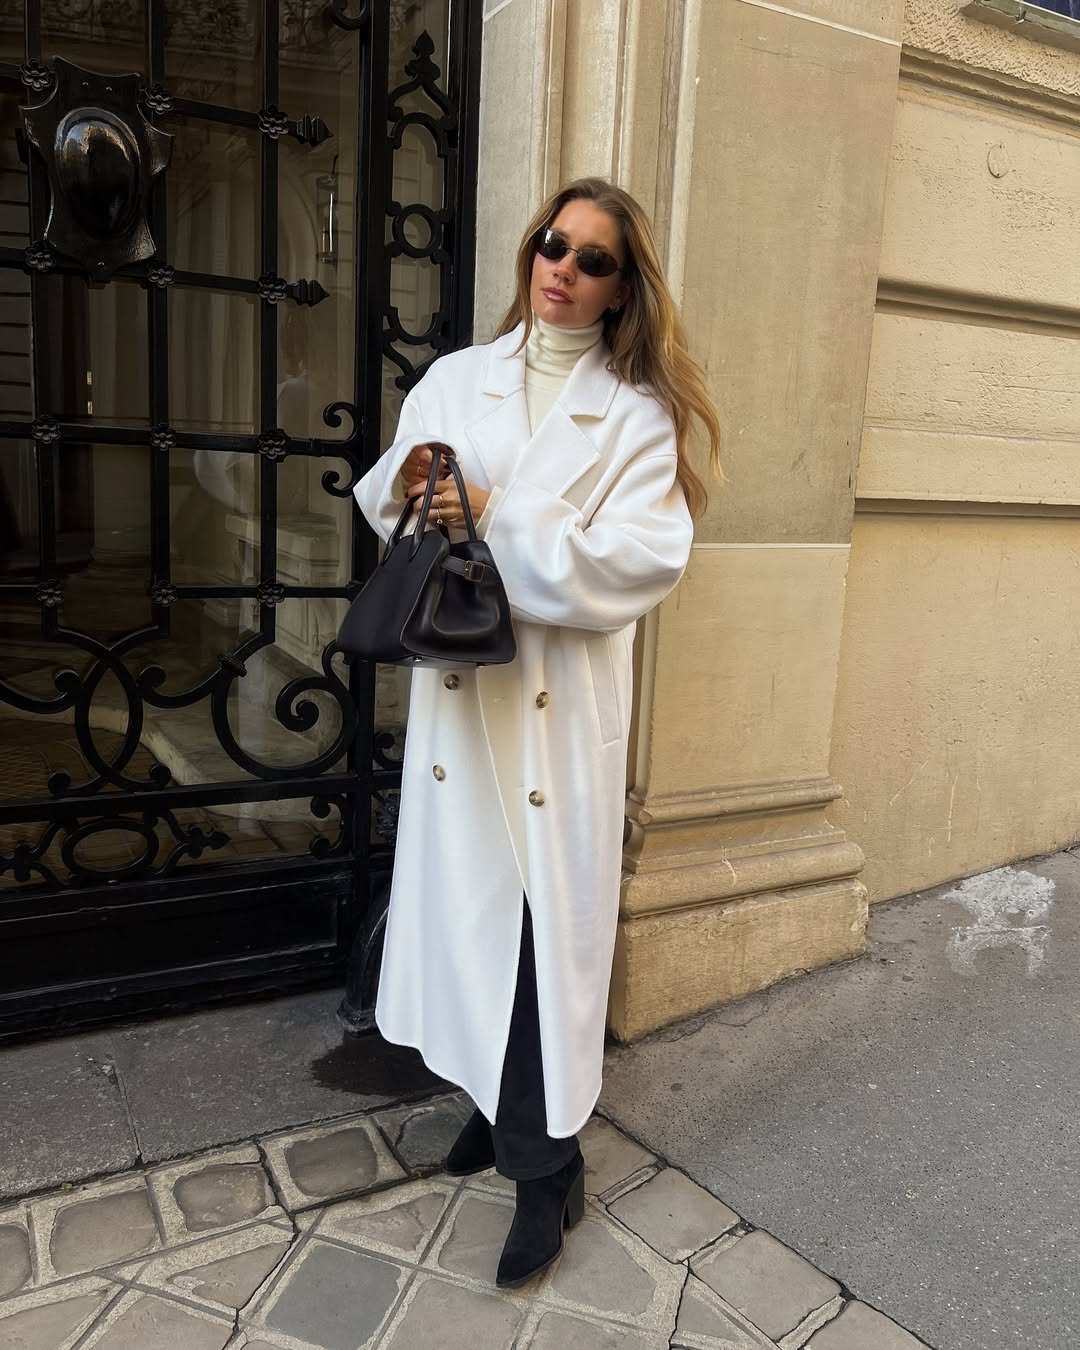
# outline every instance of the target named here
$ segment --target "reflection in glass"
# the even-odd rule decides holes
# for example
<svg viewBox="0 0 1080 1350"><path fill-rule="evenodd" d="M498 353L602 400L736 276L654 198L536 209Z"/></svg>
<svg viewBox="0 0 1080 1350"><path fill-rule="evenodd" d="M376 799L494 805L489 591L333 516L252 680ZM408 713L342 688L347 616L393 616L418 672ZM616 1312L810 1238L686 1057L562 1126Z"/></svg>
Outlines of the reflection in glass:
<svg viewBox="0 0 1080 1350"><path fill-rule="evenodd" d="M170 354L170 422L174 428L248 434L256 430L258 379L258 298L245 294L208 291L177 286L170 288L168 307Z"/></svg>
<svg viewBox="0 0 1080 1350"><path fill-rule="evenodd" d="M322 484L323 475L337 475L336 486L340 488L351 481L352 467L343 459L294 456L285 460L278 469L279 501L277 538L280 576L291 585L344 586L352 575L351 536L353 506L351 498L341 499L326 491Z"/></svg>
<svg viewBox="0 0 1080 1350"><path fill-rule="evenodd" d="M89 287L81 277L53 274L38 279L49 334L62 334L62 342L55 342L56 359L45 362L38 397L39 408L65 420L145 426L149 410L147 351L148 346L146 294L140 286L119 279L104 287Z"/></svg>
<svg viewBox="0 0 1080 1350"><path fill-rule="evenodd" d="M0 272L0 418L26 418L32 411L32 379L30 333L31 316L29 279L21 269L3 268ZM4 95L0 100L0 246L23 250L29 241L29 222L26 169L19 159L14 131L19 124L17 99ZM0 441L0 558L5 552L5 533L10 537L10 526L5 530L5 499L9 498L10 486L4 476L3 445Z"/></svg>
<svg viewBox="0 0 1080 1350"><path fill-rule="evenodd" d="M144 71L144 5L135 3L117 3L113 0L42 0L43 51L48 59L59 56L85 68L106 72L126 73ZM15 5L16 14L22 6Z"/></svg>
<svg viewBox="0 0 1080 1350"><path fill-rule="evenodd" d="M166 86L177 96L230 107L253 109L259 106L258 24L256 0L217 0L212 4L192 4L190 0L165 0L167 35L166 62Z"/></svg>
<svg viewBox="0 0 1080 1350"><path fill-rule="evenodd" d="M17 7L5 6L0 8L0 61L14 65L21 64L24 54L24 28L21 14Z"/></svg>
<svg viewBox="0 0 1080 1350"><path fill-rule="evenodd" d="M33 446L29 441L0 438L0 580L23 580L37 571L39 559L37 482Z"/></svg>
<svg viewBox="0 0 1080 1350"><path fill-rule="evenodd" d="M205 599L181 599L169 610L170 638L144 646L130 660L131 669L138 673L156 666L166 674L156 693L167 698L197 689L221 671L221 658L233 656L255 634L256 625L250 600L216 597ZM248 780L251 776L238 767L222 745L213 722L210 696L206 695L181 707L156 707L152 696L146 700L144 742L151 746L157 759L168 767L173 781L180 785ZM241 677L234 682L230 705L230 726L246 734L273 714L266 706L256 710L254 686Z"/></svg>
<svg viewBox="0 0 1080 1350"><path fill-rule="evenodd" d="M406 208L417 203L439 212L444 206L444 162L440 159L435 138L421 123L411 123L402 130L401 141L393 156L393 198L406 212L399 220L399 229L409 247L423 249L443 241L431 239L431 228L420 213L409 213ZM436 263L430 256L412 257L403 252L393 259L390 278L391 302L402 330L416 337L427 333L441 308L444 263ZM407 82L405 67L414 57L413 47L424 31L431 37L435 49L430 59L439 72L438 86L445 91L449 39L448 6L438 0L422 0L406 9L391 29L391 86ZM434 349L397 340L395 347L405 368L387 361L384 383L383 445L392 441L402 394L399 378L412 382L411 374L432 357ZM417 114L438 119L442 111L422 88L399 97L395 104L400 114ZM394 238L391 221L387 224L387 239Z"/></svg>
<svg viewBox="0 0 1080 1350"><path fill-rule="evenodd" d="M268 764L296 766L317 758L337 743L342 726L341 689L337 682L327 682L321 671L322 650L335 635L344 602L332 600L290 599L275 607L277 636L275 644L264 648L247 660L247 674L233 685L230 702L230 724L242 749L254 758ZM311 726L301 731L290 729L276 714L278 696L295 681L312 684L290 700L285 712L295 713L298 702L310 703L318 712Z"/></svg>
<svg viewBox="0 0 1080 1350"><path fill-rule="evenodd" d="M147 447L101 445L80 447L66 445L60 456L59 471L63 477L77 465L83 485L81 492L60 495L58 524L74 536L82 526L86 537L79 565L69 559L63 605L64 624L105 643L152 623L152 609L148 594L150 579L150 498L151 450Z"/></svg>
<svg viewBox="0 0 1080 1350"><path fill-rule="evenodd" d="M169 453L169 482L171 527L172 579L178 585L229 586L254 584L259 574L259 514L260 506L259 457L249 452L187 449L177 447Z"/></svg>
<svg viewBox="0 0 1080 1350"><path fill-rule="evenodd" d="M33 596L6 594L0 600L0 680L27 696L37 698L49 698L57 696L51 673L61 665L56 661L57 647L45 639L42 626L41 607ZM6 704L0 701L0 719L16 716ZM0 724L0 744L7 745L1 736L8 723L3 720ZM64 658L77 656L72 649L65 649ZM4 782L0 776L0 794Z"/></svg>
<svg viewBox="0 0 1080 1350"><path fill-rule="evenodd" d="M304 46L298 33L282 53L283 100L288 88L290 103L312 118L318 117L333 135L317 146L303 145L291 137L279 141L279 271L290 280L305 279L318 282L330 297L311 308L290 306L279 315L279 424L294 436L344 437L352 433L347 418L337 430L322 422L322 410L332 401L351 398L354 380L355 344L355 228L358 84L357 44L338 28L327 34L317 47Z"/></svg>
<svg viewBox="0 0 1080 1350"><path fill-rule="evenodd" d="M195 118L171 118L168 128L175 136L167 183L169 260L177 269L250 279L258 276L258 225L260 133Z"/></svg>

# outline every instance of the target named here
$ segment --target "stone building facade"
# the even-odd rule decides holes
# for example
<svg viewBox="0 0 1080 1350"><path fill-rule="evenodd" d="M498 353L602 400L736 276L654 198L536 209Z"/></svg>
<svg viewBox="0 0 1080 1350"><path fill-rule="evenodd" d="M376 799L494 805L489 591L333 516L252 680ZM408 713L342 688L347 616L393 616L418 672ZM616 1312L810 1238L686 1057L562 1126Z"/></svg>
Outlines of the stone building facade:
<svg viewBox="0 0 1080 1350"><path fill-rule="evenodd" d="M523 219L548 190L581 173L609 174L652 211L671 283L724 420L727 484L715 488L682 586L638 631L636 733L628 769L624 890L610 1017L614 1033L625 1038L863 949L868 904L1072 842L1080 833L1080 701L1075 680L1080 553L1080 23L1004 0L965 5L949 0L488 0L484 23L476 315L478 336L491 330L507 295L504 280Z"/></svg>

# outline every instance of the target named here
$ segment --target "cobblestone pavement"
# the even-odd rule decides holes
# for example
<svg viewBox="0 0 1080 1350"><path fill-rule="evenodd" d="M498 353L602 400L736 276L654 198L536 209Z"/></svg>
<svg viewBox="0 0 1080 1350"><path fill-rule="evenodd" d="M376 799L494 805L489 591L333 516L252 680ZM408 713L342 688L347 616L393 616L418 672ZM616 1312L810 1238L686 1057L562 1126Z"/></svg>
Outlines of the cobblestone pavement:
<svg viewBox="0 0 1080 1350"><path fill-rule="evenodd" d="M570 1235L561 1263L530 1287L507 1295L494 1290L493 1275L513 1211L513 1186L490 1171L460 1183L436 1171L467 1112L457 1095L382 1113L354 1116L24 1199L0 1210L0 1346L5 1350L467 1350L887 1350L915 1350L923 1344L867 1305L851 1300L837 1283L763 1231L754 1231L722 1202L597 1116L584 1131L588 1198L586 1218Z"/></svg>

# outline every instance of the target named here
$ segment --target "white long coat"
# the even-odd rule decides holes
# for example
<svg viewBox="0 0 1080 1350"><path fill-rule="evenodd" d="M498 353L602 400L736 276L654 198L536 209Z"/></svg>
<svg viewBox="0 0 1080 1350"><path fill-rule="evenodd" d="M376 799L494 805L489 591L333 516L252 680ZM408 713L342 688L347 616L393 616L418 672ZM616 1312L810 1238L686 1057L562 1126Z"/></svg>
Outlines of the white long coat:
<svg viewBox="0 0 1080 1350"><path fill-rule="evenodd" d="M492 343L445 356L432 366L403 404L396 441L354 489L362 513L386 541L403 507L398 471L415 445L437 439L454 447L465 479L494 493L481 523L511 603L519 654L512 663L455 672L413 669L394 873L375 1020L387 1040L419 1049L431 1070L466 1090L489 1121L495 1119L516 983L525 891L532 912L548 1133L567 1138L587 1122L600 1092L607 1001L619 903L627 747L632 691L632 644L637 621L675 587L687 565L694 528L677 475L673 422L657 401L610 374L603 340L583 355L536 433L530 436L520 329Z"/></svg>

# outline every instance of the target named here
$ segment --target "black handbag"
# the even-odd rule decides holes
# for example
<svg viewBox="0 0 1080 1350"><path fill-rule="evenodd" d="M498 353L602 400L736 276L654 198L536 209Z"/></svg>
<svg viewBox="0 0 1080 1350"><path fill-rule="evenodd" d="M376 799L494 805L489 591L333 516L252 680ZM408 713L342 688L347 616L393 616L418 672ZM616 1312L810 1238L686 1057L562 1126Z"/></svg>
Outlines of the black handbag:
<svg viewBox="0 0 1080 1350"><path fill-rule="evenodd" d="M434 444L428 482L414 533L404 537L404 529L413 511L413 500L408 501L388 542L382 560L349 607L340 627L337 644L348 662L363 660L392 664L446 667L509 663L517 654L507 595L487 543L478 538L461 471L455 457ZM446 527L426 528L443 456L457 486L463 508L468 539L451 545Z"/></svg>

